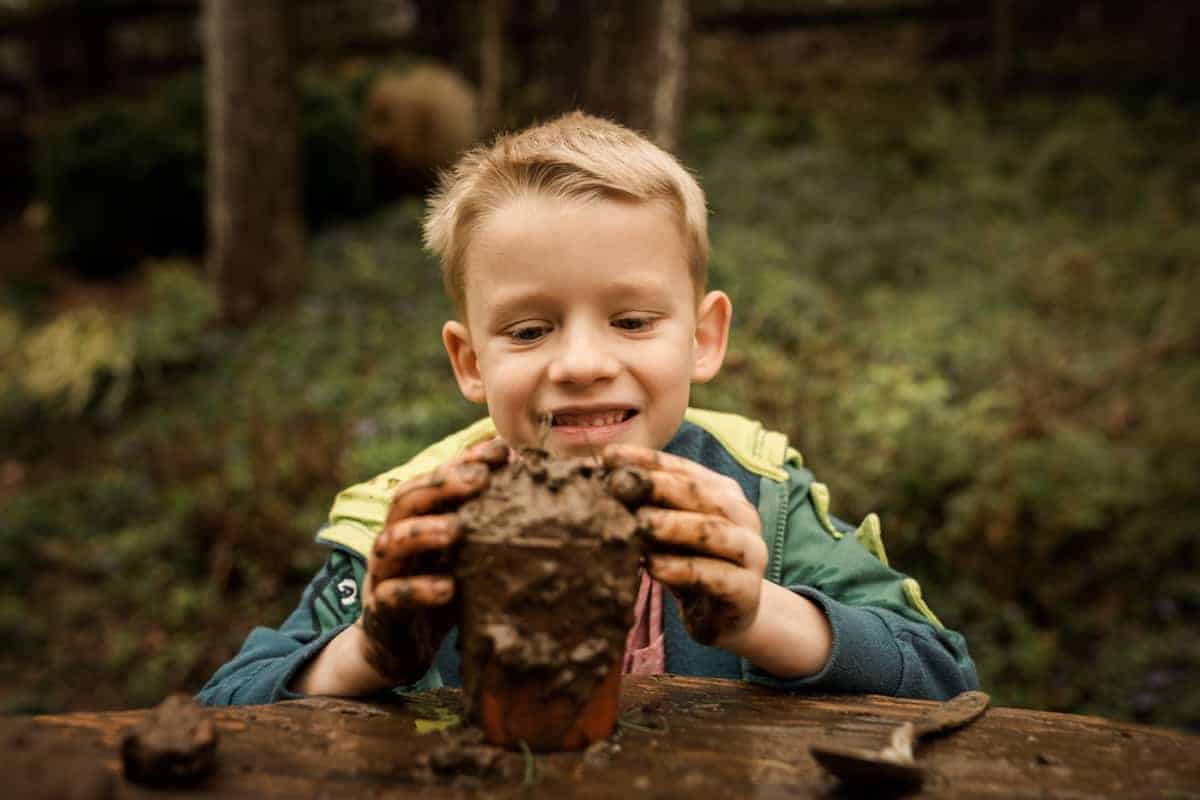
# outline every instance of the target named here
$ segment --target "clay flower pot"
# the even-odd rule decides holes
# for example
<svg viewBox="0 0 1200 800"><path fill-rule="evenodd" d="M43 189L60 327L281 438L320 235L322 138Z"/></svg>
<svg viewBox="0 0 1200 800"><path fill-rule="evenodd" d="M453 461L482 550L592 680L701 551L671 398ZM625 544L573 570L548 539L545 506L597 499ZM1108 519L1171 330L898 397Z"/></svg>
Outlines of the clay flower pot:
<svg viewBox="0 0 1200 800"><path fill-rule="evenodd" d="M456 568L460 598L460 639L465 705L472 720L481 725L489 742L510 747L526 746L538 751L580 748L611 734L617 719L623 653L637 591L640 548L636 519L625 503L635 504L648 485L637 472L610 473L589 459L555 459L539 451L526 451L522 458L494 473L488 491L460 508L464 537Z"/></svg>

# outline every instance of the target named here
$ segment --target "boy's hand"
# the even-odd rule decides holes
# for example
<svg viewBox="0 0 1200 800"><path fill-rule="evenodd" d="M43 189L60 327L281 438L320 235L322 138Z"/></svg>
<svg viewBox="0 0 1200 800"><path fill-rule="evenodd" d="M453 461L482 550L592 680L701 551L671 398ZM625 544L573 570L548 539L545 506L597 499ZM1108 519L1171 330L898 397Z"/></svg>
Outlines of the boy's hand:
<svg viewBox="0 0 1200 800"><path fill-rule="evenodd" d="M678 599L683 620L691 636L701 643L721 646L748 630L758 614L768 556L757 511L747 500L736 482L689 460L639 446L611 445L604 451L604 461L611 466L638 466L647 472L653 486L649 504L638 511L639 520L647 530L651 543L646 565L651 575L669 587Z"/></svg>
<svg viewBox="0 0 1200 800"><path fill-rule="evenodd" d="M455 593L450 551L460 538L456 508L487 486L491 467L507 462L510 449L497 438L475 445L428 474L401 485L395 493L386 522L369 555L363 587L363 614L357 623L362 629L362 657L378 674L396 686L418 681L433 661L440 643L455 623L453 600Z"/></svg>

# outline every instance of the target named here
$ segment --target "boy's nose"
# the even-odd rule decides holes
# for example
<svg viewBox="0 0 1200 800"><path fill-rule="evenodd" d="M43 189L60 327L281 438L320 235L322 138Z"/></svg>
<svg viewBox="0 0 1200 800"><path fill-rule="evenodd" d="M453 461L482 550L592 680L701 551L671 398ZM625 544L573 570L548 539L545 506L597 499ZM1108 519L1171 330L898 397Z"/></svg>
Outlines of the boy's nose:
<svg viewBox="0 0 1200 800"><path fill-rule="evenodd" d="M550 365L548 375L553 382L560 383L584 385L615 377L619 370L619 363L603 346L598 337L584 333L574 333L562 339L560 348Z"/></svg>

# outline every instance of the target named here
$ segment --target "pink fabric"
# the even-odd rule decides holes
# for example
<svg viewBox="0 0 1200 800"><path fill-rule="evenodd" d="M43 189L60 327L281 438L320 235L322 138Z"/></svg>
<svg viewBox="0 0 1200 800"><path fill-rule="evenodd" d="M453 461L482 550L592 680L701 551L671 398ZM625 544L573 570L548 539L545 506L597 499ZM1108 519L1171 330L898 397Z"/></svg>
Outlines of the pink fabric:
<svg viewBox="0 0 1200 800"><path fill-rule="evenodd" d="M623 668L624 674L653 675L665 673L665 641L663 629L663 588L661 583L651 577L647 571L642 570L639 590L634 612L634 623L627 637Z"/></svg>

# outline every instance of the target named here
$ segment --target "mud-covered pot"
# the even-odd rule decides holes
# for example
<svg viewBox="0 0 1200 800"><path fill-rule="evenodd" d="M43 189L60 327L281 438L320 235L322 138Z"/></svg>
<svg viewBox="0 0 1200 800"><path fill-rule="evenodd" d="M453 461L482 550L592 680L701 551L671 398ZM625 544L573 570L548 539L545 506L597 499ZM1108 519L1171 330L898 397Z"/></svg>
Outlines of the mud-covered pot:
<svg viewBox="0 0 1200 800"><path fill-rule="evenodd" d="M624 646L636 598L640 550L636 519L629 508L644 491L644 479L636 473L607 471L593 460L552 458L539 451L527 451L522 458L494 473L487 491L459 509L464 536L456 567L461 614L459 629L464 697L468 714L492 743L541 751L580 748L609 735L616 724Z"/></svg>

